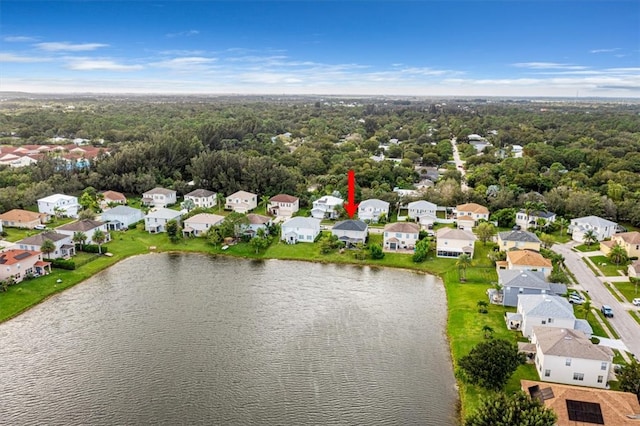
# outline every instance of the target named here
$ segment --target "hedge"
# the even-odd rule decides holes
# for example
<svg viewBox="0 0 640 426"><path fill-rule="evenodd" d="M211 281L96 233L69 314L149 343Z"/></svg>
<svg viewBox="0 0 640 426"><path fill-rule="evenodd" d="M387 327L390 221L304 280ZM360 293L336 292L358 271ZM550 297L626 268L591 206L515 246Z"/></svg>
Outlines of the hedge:
<svg viewBox="0 0 640 426"><path fill-rule="evenodd" d="M76 269L76 265L74 261L73 260L69 260L58 258L60 259L51 259L51 263L52 267L57 268L68 270L72 270Z"/></svg>

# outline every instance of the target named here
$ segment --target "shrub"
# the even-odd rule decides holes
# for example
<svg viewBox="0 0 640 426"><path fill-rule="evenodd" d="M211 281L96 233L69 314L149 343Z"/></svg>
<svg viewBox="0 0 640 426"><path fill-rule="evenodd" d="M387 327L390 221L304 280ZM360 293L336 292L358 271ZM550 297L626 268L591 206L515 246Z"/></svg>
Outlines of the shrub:
<svg viewBox="0 0 640 426"><path fill-rule="evenodd" d="M61 259L52 259L51 262L52 267L61 269L70 270L74 270L76 269L76 265L74 261L73 260Z"/></svg>
<svg viewBox="0 0 640 426"><path fill-rule="evenodd" d="M102 244L101 248L97 245L91 244L87 244L82 247L82 251L83 251L87 253L100 253L100 250L103 254L104 253L108 252L107 246Z"/></svg>

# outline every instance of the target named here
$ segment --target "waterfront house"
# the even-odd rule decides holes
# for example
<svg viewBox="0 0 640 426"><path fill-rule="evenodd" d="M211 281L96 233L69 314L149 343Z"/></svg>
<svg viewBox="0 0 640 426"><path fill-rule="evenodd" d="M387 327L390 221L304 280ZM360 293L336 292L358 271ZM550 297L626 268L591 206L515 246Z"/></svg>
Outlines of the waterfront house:
<svg viewBox="0 0 640 426"><path fill-rule="evenodd" d="M516 225L520 226L522 230L526 230L530 228L538 228L538 223L542 223L549 224L555 222L556 218L556 214L552 212L546 211L532 211L528 213L524 210L520 210L516 213L516 217L515 221Z"/></svg>
<svg viewBox="0 0 640 426"><path fill-rule="evenodd" d="M194 203L195 207L200 208L212 208L216 206L217 200L217 193L209 190L203 189L197 189L190 192L184 196L184 201L190 200Z"/></svg>
<svg viewBox="0 0 640 426"><path fill-rule="evenodd" d="M82 232L87 236L86 244L98 244L93 241L93 235L95 231L99 230L103 232L105 236L104 244L105 243L111 240L110 234L106 222L94 220L85 219L63 225L57 228L56 227L56 232L74 237L73 236L75 232Z"/></svg>
<svg viewBox="0 0 640 426"><path fill-rule="evenodd" d="M418 224L407 222L397 222L385 225L383 236L383 249L388 251L405 250L413 250L419 239L419 234L420 228Z"/></svg>
<svg viewBox="0 0 640 426"><path fill-rule="evenodd" d="M38 212L52 216L57 216L59 215L73 218L77 218L80 207L77 197L63 194L54 194L37 200L38 208Z"/></svg>
<svg viewBox="0 0 640 426"><path fill-rule="evenodd" d="M541 242L537 235L531 232L521 230L519 231L507 231L498 233L497 239L499 250L506 251L515 249L540 251Z"/></svg>
<svg viewBox="0 0 640 426"><path fill-rule="evenodd" d="M107 230L126 230L130 226L144 219L144 213L139 209L138 209L123 205L120 205L105 211L101 215L101 220L107 223Z"/></svg>
<svg viewBox="0 0 640 426"><path fill-rule="evenodd" d="M235 212L245 214L249 212L257 207L257 195L249 192L243 191L238 191L233 194L227 197L225 205L225 210L231 210Z"/></svg>
<svg viewBox="0 0 640 426"><path fill-rule="evenodd" d="M602 389L606 388L613 358L613 352L609 347L593 344L582 331L563 328L539 327L533 327L531 343L535 345L535 364L541 381L552 382L591 387Z"/></svg>
<svg viewBox="0 0 640 426"><path fill-rule="evenodd" d="M472 232L460 229L446 228L437 229L436 236L436 249L437 257L457 258L462 254L467 254L473 258L474 252L474 247L477 237Z"/></svg>
<svg viewBox="0 0 640 426"><path fill-rule="evenodd" d="M43 260L41 251L31 251L19 249L9 249L0 252L0 282L9 279L13 279L15 283L21 282L26 276L33 275L45 275L51 272L51 263Z"/></svg>
<svg viewBox="0 0 640 426"><path fill-rule="evenodd" d="M574 314L573 307L566 298L555 295L547 294L523 294L518 296L517 309L516 314L506 313L507 326L511 329L520 329L524 337L530 338L534 327L550 327L563 328L582 331L587 338L591 338L593 331L587 320L577 319Z"/></svg>
<svg viewBox="0 0 640 426"><path fill-rule="evenodd" d="M593 231L598 241L601 241L612 236L617 231L617 223L595 216L588 216L579 218L572 219L568 228L568 232L572 234L572 239L577 242L584 243L584 235L589 231Z"/></svg>
<svg viewBox="0 0 640 426"><path fill-rule="evenodd" d="M565 284L551 283L546 281L544 273L540 271L502 270L498 270L498 283L501 287L502 305L516 307L518 304L518 297L521 295L541 295L545 294L558 295L562 295L567 292L567 288Z"/></svg>
<svg viewBox="0 0 640 426"><path fill-rule="evenodd" d="M332 235L337 236L339 240L343 242L348 246L354 245L360 243L364 244L366 242L368 234L368 224L361 220L350 220L352 219L338 222L333 226L331 231Z"/></svg>
<svg viewBox="0 0 640 426"><path fill-rule="evenodd" d="M253 236L257 235L258 229L263 229L266 235L268 234L269 226L271 226L272 222L271 218L267 216L256 214L247 214L248 225L243 225L243 233L247 235Z"/></svg>
<svg viewBox="0 0 640 426"><path fill-rule="evenodd" d="M385 201L377 199L369 199L361 202L358 207L358 218L362 221L367 221L370 223L378 223L380 217L388 218L390 204Z"/></svg>
<svg viewBox="0 0 640 426"><path fill-rule="evenodd" d="M108 190L101 193L102 198L100 202L100 207L104 210L116 205L126 205L127 200L125 195L116 191Z"/></svg>
<svg viewBox="0 0 640 426"><path fill-rule="evenodd" d="M42 225L49 221L50 215L42 213L33 212L19 209L13 209L0 215L0 220L3 226L9 228L9 227L14 228L33 229Z"/></svg>
<svg viewBox="0 0 640 426"><path fill-rule="evenodd" d="M312 218L325 219L334 219L338 218L339 213L337 209L340 206L344 205L344 200L340 198L330 195L326 195L317 200L313 202L313 207L311 211Z"/></svg>
<svg viewBox="0 0 640 426"><path fill-rule="evenodd" d="M456 206L456 220L458 228L464 230L471 231L473 227L477 226L480 220L489 220L489 211L487 207L474 203L468 203Z"/></svg>
<svg viewBox="0 0 640 426"><path fill-rule="evenodd" d="M224 220L224 216L206 213L201 213L184 220L183 234L198 236L205 235L211 227L220 225Z"/></svg>
<svg viewBox="0 0 640 426"><path fill-rule="evenodd" d="M529 271L539 271L543 273L545 277L548 277L552 271L552 264L550 260L545 258L538 252L531 250L511 250L506 253L506 261L497 261L496 264L498 271L503 269Z"/></svg>
<svg viewBox="0 0 640 426"><path fill-rule="evenodd" d="M299 210L299 198L297 197L285 194L279 194L275 196L270 198L267 210L269 213L275 216L286 217L284 218L291 217Z"/></svg>
<svg viewBox="0 0 640 426"><path fill-rule="evenodd" d="M43 232L17 241L15 245L20 249L33 252L38 251L42 251L41 247L46 240L50 240L54 243L55 249L50 253L44 253L44 256L49 259L62 258L68 258L75 255L75 246L71 236L51 231Z"/></svg>
<svg viewBox="0 0 640 426"><path fill-rule="evenodd" d="M306 242L313 243L321 231L320 224L321 220L316 218L302 217L294 217L284 222L281 226L281 240L289 244L294 244L298 242Z"/></svg>
<svg viewBox="0 0 640 426"><path fill-rule="evenodd" d="M618 244L624 249L629 258L636 258L640 257L640 232L636 231L631 231L633 232L617 233L611 236L611 240L600 242L600 250L607 256L610 252L612 247Z"/></svg>
<svg viewBox="0 0 640 426"><path fill-rule="evenodd" d="M143 205L148 206L159 208L164 208L171 205L175 204L177 201L177 191L160 187L156 187L144 193L143 192L142 203Z"/></svg>
<svg viewBox="0 0 640 426"><path fill-rule="evenodd" d="M164 208L159 208L150 212L144 217L145 225L145 230L150 233L159 233L166 232L166 223L172 220L176 220L179 224L181 217L181 213L175 210Z"/></svg>

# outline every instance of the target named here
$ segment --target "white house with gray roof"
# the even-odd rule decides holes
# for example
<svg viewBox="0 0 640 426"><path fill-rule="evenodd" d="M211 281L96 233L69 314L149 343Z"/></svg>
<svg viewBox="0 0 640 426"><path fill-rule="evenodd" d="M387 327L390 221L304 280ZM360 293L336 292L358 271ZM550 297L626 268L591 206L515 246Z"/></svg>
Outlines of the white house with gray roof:
<svg viewBox="0 0 640 426"><path fill-rule="evenodd" d="M298 242L304 242L313 243L321 231L320 226L321 219L305 217L294 217L281 224L281 240L289 244L294 244Z"/></svg>
<svg viewBox="0 0 640 426"><path fill-rule="evenodd" d="M567 287L563 284L551 283L547 282L543 272L537 271L509 270L498 270L498 282L502 289L502 305L516 307L518 304L518 298L521 295L534 294L540 295L541 294L562 295L567 293Z"/></svg>
<svg viewBox="0 0 640 426"><path fill-rule="evenodd" d="M358 218L362 221L368 221L371 223L378 223L381 216L383 216L388 219L389 209L390 204L388 202L378 199L370 199L360 202L358 208Z"/></svg>
<svg viewBox="0 0 640 426"><path fill-rule="evenodd" d="M197 189L190 192L184 196L184 201L191 200L197 208L212 208L216 206L217 200L217 194L212 191L204 189Z"/></svg>
<svg viewBox="0 0 640 426"><path fill-rule="evenodd" d="M597 216L588 216L580 218L572 219L568 228L568 232L572 234L572 239L577 242L584 243L584 235L589 231L593 231L598 241L601 241L612 236L617 230L617 223Z"/></svg>
<svg viewBox="0 0 640 426"><path fill-rule="evenodd" d="M610 348L592 343L583 332L566 328L544 327L533 327L531 341L535 346L535 364L541 381L599 388L606 388L614 354Z"/></svg>
<svg viewBox="0 0 640 426"><path fill-rule="evenodd" d="M176 203L177 201L177 194L175 190L168 189L160 187L157 187L144 193L143 192L142 203L143 205L155 207L159 208L163 208Z"/></svg>
<svg viewBox="0 0 640 426"><path fill-rule="evenodd" d="M107 227L107 223L103 221L85 219L63 225L56 228L56 232L68 235L72 237L77 232L83 232L87 238L85 244L97 244L93 240L93 236L96 231L102 231L105 237L104 243L111 241L111 237Z"/></svg>
<svg viewBox="0 0 640 426"><path fill-rule="evenodd" d="M77 218L80 207L77 197L63 194L54 194L37 200L38 208L38 212L53 216L57 216L56 212L68 217Z"/></svg>
<svg viewBox="0 0 640 426"><path fill-rule="evenodd" d="M475 241L478 239L472 232L466 230L450 228L440 228L436 233L436 251L437 257L456 258L463 254L467 254L473 258Z"/></svg>
<svg viewBox="0 0 640 426"><path fill-rule="evenodd" d="M516 214L515 223L519 226L524 230L531 228L538 228L538 220L543 221L548 224L555 222L556 218L556 214L552 212L546 211L532 211L528 213L524 210L519 210Z"/></svg>
<svg viewBox="0 0 640 426"><path fill-rule="evenodd" d="M15 244L20 250L35 251L41 251L41 247L46 239L53 242L55 246L55 250L49 254L44 254L48 258L67 258L75 255L75 246L70 235L53 232L45 232L22 239L16 242Z"/></svg>
<svg viewBox="0 0 640 426"><path fill-rule="evenodd" d="M336 219L338 215L337 207L342 206L345 200L334 196L326 195L313 202L313 207L311 211L312 218L323 219Z"/></svg>
<svg viewBox="0 0 640 426"><path fill-rule="evenodd" d="M359 243L365 243L368 235L368 224L361 220L345 220L336 223L332 228L332 235L337 236L340 241L344 242L347 246Z"/></svg>
<svg viewBox="0 0 640 426"><path fill-rule="evenodd" d="M175 220L180 222L181 217L181 213L175 210L164 208L160 208L155 210L148 213L144 218L145 222L145 230L151 233L157 233L166 232L166 225L168 221Z"/></svg>
<svg viewBox="0 0 640 426"><path fill-rule="evenodd" d="M407 207L408 211L408 217L413 220L419 221L422 216L436 217L437 205L428 201L424 200L419 200L408 203Z"/></svg>
<svg viewBox="0 0 640 426"><path fill-rule="evenodd" d="M126 230L129 226L138 222L144 219L144 214L141 210L127 206L120 205L105 211L101 215L102 221L107 222L107 228L110 230Z"/></svg>

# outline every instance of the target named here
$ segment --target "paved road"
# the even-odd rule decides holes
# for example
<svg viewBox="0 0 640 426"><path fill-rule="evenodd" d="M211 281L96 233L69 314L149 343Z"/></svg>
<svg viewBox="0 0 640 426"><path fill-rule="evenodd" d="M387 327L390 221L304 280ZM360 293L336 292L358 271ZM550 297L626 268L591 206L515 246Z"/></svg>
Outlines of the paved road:
<svg viewBox="0 0 640 426"><path fill-rule="evenodd" d="M464 169L464 165L465 161L461 160L457 146L456 138L452 138L451 143L453 151L453 157L455 165L457 170L461 173L462 177L461 189L464 190L468 189L465 179L466 170Z"/></svg>
<svg viewBox="0 0 640 426"><path fill-rule="evenodd" d="M627 311L629 304L622 304L605 288L603 283L587 266L581 258L579 254L571 250L572 243L566 244L555 244L552 248L552 250L564 256L566 266L574 275L579 285L590 294L592 301L592 307L600 309L603 304L611 306L614 311L614 317L609 319L609 322L620 336L621 339L633 354L640 357L640 325L629 315Z"/></svg>

